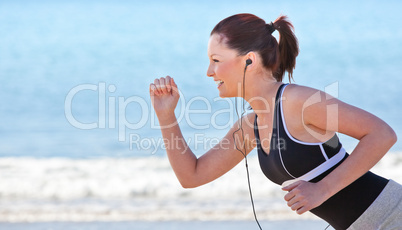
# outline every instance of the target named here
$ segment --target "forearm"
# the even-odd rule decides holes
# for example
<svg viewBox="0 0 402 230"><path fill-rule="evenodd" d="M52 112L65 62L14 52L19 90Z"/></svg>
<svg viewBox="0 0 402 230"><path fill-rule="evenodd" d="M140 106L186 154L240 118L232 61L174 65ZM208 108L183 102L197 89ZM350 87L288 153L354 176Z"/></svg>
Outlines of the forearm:
<svg viewBox="0 0 402 230"><path fill-rule="evenodd" d="M396 141L395 133L390 129L383 129L382 131L368 134L361 139L355 149L345 161L323 179L319 182L325 189L329 198L350 184L363 175L368 171L383 157Z"/></svg>
<svg viewBox="0 0 402 230"><path fill-rule="evenodd" d="M183 187L188 187L188 184L190 184L194 174L196 167L197 162L197 158L191 150L187 144L182 134L176 118L174 113L171 113L158 116L160 126L168 158L171 165L179 181Z"/></svg>

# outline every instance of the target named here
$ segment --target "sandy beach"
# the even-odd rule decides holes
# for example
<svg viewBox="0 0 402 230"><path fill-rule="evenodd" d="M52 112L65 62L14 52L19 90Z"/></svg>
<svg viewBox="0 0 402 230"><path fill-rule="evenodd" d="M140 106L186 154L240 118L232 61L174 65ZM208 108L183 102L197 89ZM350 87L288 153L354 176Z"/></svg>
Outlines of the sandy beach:
<svg viewBox="0 0 402 230"><path fill-rule="evenodd" d="M129 221L125 222L54 222L32 223L0 223L0 230L21 230L25 229L36 230L91 230L124 230L128 229L149 230L153 229L174 230L188 230L186 229L199 230L209 229L230 230L258 229L258 225L253 221L160 221L156 222L136 221ZM287 220L285 221L261 221L260 223L263 229L279 229L283 230L292 229L305 230L320 229L324 229L328 226L324 221L316 220Z"/></svg>

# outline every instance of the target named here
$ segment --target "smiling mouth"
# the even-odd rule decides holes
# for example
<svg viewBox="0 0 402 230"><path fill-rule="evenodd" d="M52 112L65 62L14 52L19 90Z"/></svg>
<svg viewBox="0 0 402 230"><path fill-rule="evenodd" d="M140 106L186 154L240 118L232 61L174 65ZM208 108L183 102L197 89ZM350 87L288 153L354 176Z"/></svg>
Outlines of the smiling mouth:
<svg viewBox="0 0 402 230"><path fill-rule="evenodd" d="M223 81L219 80L214 82L217 84L218 88L224 83Z"/></svg>

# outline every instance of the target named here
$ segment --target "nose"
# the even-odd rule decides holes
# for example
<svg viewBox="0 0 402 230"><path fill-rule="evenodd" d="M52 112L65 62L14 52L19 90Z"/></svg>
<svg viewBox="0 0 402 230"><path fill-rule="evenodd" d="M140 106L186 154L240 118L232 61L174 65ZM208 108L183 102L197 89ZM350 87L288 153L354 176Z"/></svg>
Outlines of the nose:
<svg viewBox="0 0 402 230"><path fill-rule="evenodd" d="M207 76L209 77L213 77L214 76L214 72L212 67L211 64L208 66L207 72Z"/></svg>

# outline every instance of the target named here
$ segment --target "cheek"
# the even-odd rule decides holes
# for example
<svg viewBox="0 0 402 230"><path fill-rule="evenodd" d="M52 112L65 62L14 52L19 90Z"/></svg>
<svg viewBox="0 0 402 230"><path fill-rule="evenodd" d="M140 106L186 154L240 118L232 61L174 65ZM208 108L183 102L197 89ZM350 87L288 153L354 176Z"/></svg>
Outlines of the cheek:
<svg viewBox="0 0 402 230"><path fill-rule="evenodd" d="M226 79L231 76L231 72L233 69L231 64L229 63L221 63L221 65L219 65L216 69L216 73L220 78L225 79Z"/></svg>

